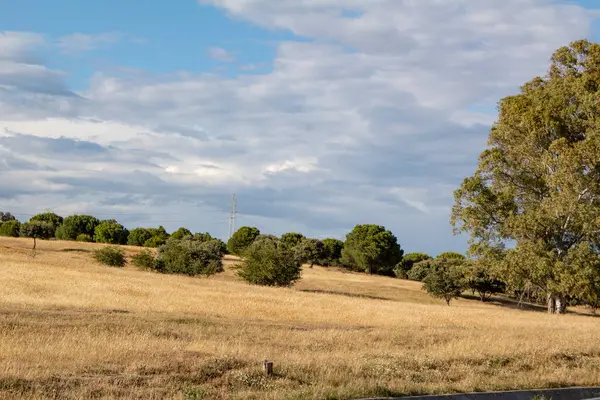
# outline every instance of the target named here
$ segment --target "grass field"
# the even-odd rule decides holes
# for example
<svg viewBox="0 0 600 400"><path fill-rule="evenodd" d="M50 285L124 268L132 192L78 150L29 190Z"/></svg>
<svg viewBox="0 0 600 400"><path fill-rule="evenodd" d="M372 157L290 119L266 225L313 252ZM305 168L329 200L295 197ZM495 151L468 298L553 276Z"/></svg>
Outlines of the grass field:
<svg viewBox="0 0 600 400"><path fill-rule="evenodd" d="M0 238L0 398L21 399L53 398L62 399L113 398L148 399L352 399L375 396L529 388L600 385L600 319L581 315L550 316L542 312L516 310L499 305L459 299L449 307L422 292L418 283L315 267L303 269L303 280L292 289L274 289L250 286L238 281L230 270L209 279L162 275L139 271L130 265L122 270L101 266L92 261L89 251L102 245L54 241L39 242L36 257L31 257L31 240ZM270 378L262 376L262 360L273 360L276 374ZM140 249L125 248L130 255Z"/></svg>

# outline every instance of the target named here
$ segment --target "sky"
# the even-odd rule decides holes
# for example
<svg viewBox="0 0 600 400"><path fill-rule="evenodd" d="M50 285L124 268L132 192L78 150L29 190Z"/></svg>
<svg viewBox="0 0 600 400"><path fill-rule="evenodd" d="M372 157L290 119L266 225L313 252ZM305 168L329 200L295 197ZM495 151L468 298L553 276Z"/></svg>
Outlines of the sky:
<svg viewBox="0 0 600 400"><path fill-rule="evenodd" d="M49 209L62 215L81 213L116 219L128 227L164 225L170 232L181 226L227 239L231 196L237 194L237 226L254 225L265 233L303 232L306 236L343 238L357 223L381 224L394 233L405 252L424 251L434 255L448 250L465 251L468 238L453 235L449 219L455 188L473 172L495 118L497 100L518 92L522 83L546 73L553 50L579 39L597 40L600 30L597 1L535 0L201 0L157 1L0 0L0 210L12 212L22 220Z"/></svg>

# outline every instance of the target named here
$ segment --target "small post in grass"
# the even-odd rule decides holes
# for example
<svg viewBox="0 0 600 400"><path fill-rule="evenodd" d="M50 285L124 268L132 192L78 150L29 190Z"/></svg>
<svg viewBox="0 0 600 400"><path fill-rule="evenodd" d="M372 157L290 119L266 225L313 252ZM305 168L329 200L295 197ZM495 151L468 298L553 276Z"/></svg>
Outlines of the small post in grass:
<svg viewBox="0 0 600 400"><path fill-rule="evenodd" d="M263 368L266 376L271 376L273 375L273 362L272 362L265 360L263 363Z"/></svg>

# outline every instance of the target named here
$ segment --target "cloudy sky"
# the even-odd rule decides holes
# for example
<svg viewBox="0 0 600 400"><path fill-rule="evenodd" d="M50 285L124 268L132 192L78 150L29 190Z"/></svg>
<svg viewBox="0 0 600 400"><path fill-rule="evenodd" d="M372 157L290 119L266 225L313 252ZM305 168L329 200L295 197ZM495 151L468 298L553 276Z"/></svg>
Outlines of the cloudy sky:
<svg viewBox="0 0 600 400"><path fill-rule="evenodd" d="M0 210L11 211L23 220L48 208L61 214L86 213L117 219L129 227L164 225L169 231L183 225L194 231L208 231L226 240L231 193L238 197L238 225L255 225L268 234L300 231L309 236L342 238L356 223L380 223L394 232L405 250L436 252L466 249L466 238L452 236L449 218L453 189L473 171L494 119L497 99L516 92L522 83L546 72L553 50L574 40L597 37L595 1L523 0L196 0L163 1L0 0Z"/></svg>

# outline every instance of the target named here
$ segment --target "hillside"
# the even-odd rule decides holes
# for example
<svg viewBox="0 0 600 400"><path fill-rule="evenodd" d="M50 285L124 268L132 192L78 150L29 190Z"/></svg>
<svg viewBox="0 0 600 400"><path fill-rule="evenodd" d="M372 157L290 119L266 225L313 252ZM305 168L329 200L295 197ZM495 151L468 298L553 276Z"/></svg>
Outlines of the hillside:
<svg viewBox="0 0 600 400"><path fill-rule="evenodd" d="M302 281L291 290L254 287L238 281L231 270L209 279L161 275L132 268L114 269L98 265L90 258L90 250L103 245L56 241L39 243L35 258L30 253L31 240L0 238L0 398L57 398L66 399L93 398L286 399L327 399L483 390L590 385L600 385L600 318L571 314L558 317L460 298L449 307L422 292L418 283L317 267L304 269ZM261 362L267 358L275 363L275 376L268 379L261 374ZM134 247L125 247L129 255L140 250ZM228 257L225 268L236 260Z"/></svg>

